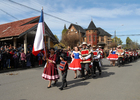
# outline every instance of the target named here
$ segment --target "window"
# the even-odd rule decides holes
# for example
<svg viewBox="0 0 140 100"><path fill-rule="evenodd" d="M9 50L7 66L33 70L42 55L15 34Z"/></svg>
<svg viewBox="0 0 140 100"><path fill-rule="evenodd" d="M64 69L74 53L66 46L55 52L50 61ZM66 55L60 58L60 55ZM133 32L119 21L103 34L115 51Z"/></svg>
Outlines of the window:
<svg viewBox="0 0 140 100"><path fill-rule="evenodd" d="M93 35L93 40L95 43L95 35Z"/></svg>
<svg viewBox="0 0 140 100"><path fill-rule="evenodd" d="M101 41L104 42L104 37L101 37Z"/></svg>
<svg viewBox="0 0 140 100"><path fill-rule="evenodd" d="M74 31L74 29L71 29L71 31Z"/></svg>
<svg viewBox="0 0 140 100"><path fill-rule="evenodd" d="M89 34L89 41L91 41L91 36Z"/></svg>

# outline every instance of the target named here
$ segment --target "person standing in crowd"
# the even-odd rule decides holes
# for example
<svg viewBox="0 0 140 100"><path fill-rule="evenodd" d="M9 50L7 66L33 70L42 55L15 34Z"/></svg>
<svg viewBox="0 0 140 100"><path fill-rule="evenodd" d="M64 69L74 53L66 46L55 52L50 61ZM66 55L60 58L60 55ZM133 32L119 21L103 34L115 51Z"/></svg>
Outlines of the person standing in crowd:
<svg viewBox="0 0 140 100"><path fill-rule="evenodd" d="M116 52L116 53L118 56L118 67L119 67L124 64L124 48L123 50L121 45L120 45L116 47L118 47L118 48Z"/></svg>
<svg viewBox="0 0 140 100"><path fill-rule="evenodd" d="M79 56L81 60L80 64L81 62L81 69L82 79L86 79L85 76L84 68L85 70L86 68L88 78L90 74L89 65L91 62L91 54L90 50L86 48L87 44L88 43L84 42L82 44L83 47L81 51L80 52L80 56Z"/></svg>
<svg viewBox="0 0 140 100"><path fill-rule="evenodd" d="M2 66L2 53L0 49L0 70L3 69Z"/></svg>
<svg viewBox="0 0 140 100"><path fill-rule="evenodd" d="M66 60L66 56L63 52L60 56L60 60L61 60L59 68L60 72L61 70L62 78L62 84L60 88L58 89L63 90L64 87L67 87L67 82L66 78L67 76L68 64Z"/></svg>
<svg viewBox="0 0 140 100"><path fill-rule="evenodd" d="M16 52L13 56L14 62L14 68L18 68L18 63L19 59L18 61L19 58Z"/></svg>
<svg viewBox="0 0 140 100"><path fill-rule="evenodd" d="M72 52L74 53L71 54L72 61L69 66L69 69L75 71L75 75L74 79L78 78L77 77L77 70L81 70L81 66L80 61L81 61L79 57L80 51L78 51L78 47L76 46L74 49L76 50ZM73 58L73 56L74 56L74 57Z"/></svg>
<svg viewBox="0 0 140 100"><path fill-rule="evenodd" d="M7 50L6 57L7 58L6 61L6 66L7 68L11 68L10 64L11 54L10 55L9 50Z"/></svg>
<svg viewBox="0 0 140 100"><path fill-rule="evenodd" d="M47 88L51 88L51 83L53 79L55 81L53 85L57 85L56 84L59 78L59 75L58 70L56 64L56 58L55 49L53 48L50 49L50 54L48 55L46 59L47 61L47 63L45 65L44 72L43 70L42 78L46 80L49 80L49 83ZM45 61L45 54L43 58Z"/></svg>
<svg viewBox="0 0 140 100"><path fill-rule="evenodd" d="M96 46L93 46L93 52L92 50L93 55L92 59L93 63L93 77L96 77L96 66L99 71L99 75L101 75L101 64L99 60L101 56L99 51L97 50L95 49L97 49Z"/></svg>
<svg viewBox="0 0 140 100"><path fill-rule="evenodd" d="M12 69L14 65L14 60L13 59L14 53L12 49L10 50L11 57L10 58L10 63ZM12 48L12 46L10 47Z"/></svg>
<svg viewBox="0 0 140 100"><path fill-rule="evenodd" d="M115 66L115 61L119 60L118 59L118 54L117 56L116 51L115 46L112 51L111 49L109 56L106 58L112 62L111 64L114 66Z"/></svg>
<svg viewBox="0 0 140 100"><path fill-rule="evenodd" d="M7 50L5 49L6 50L2 53L2 57L3 67L4 69L8 67L6 66L7 58Z"/></svg>
<svg viewBox="0 0 140 100"><path fill-rule="evenodd" d="M23 49L22 51L21 49L21 55L20 53L21 60L22 68L25 68L27 66L25 64L26 56Z"/></svg>
<svg viewBox="0 0 140 100"><path fill-rule="evenodd" d="M31 60L31 54L29 50L28 50L26 55L26 59L27 61L26 65L28 68L31 67L31 63L30 58Z"/></svg>
<svg viewBox="0 0 140 100"><path fill-rule="evenodd" d="M42 64L42 59L43 55L41 51L40 51L38 55L36 56L38 56L39 66L43 65Z"/></svg>
<svg viewBox="0 0 140 100"><path fill-rule="evenodd" d="M35 67L36 56L34 56L31 52L31 66L34 67Z"/></svg>

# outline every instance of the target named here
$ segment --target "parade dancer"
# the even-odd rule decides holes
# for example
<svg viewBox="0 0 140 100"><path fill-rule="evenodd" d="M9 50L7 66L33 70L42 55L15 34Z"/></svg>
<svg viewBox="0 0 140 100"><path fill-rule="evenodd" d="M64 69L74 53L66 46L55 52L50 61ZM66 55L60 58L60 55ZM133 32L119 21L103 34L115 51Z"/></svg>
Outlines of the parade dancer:
<svg viewBox="0 0 140 100"><path fill-rule="evenodd" d="M68 64L66 60L66 57L64 53L61 53L60 58L61 62L60 63L59 70L61 71L62 77L62 86L58 89L63 90L64 87L67 87L67 82L66 78L67 76Z"/></svg>
<svg viewBox="0 0 140 100"><path fill-rule="evenodd" d="M99 60L101 56L98 50L96 50L96 46L93 46L93 52L92 50L93 56L92 55L93 67L93 77L96 77L96 66L99 72L99 74L100 76L102 71L101 70L101 64Z"/></svg>
<svg viewBox="0 0 140 100"><path fill-rule="evenodd" d="M128 63L129 61L130 54L129 53L127 48L125 51L125 62Z"/></svg>
<svg viewBox="0 0 140 100"><path fill-rule="evenodd" d="M54 81L55 81L53 85L56 85L56 83L59 78L58 70L56 64L56 56L55 52L54 54L55 50L56 49L52 48L50 49L50 53L46 59L47 60L47 64L45 64L44 73L43 71L42 77L43 79L48 80L49 80L48 88L52 87L51 86L52 79ZM45 56L43 58L45 61Z"/></svg>
<svg viewBox="0 0 140 100"><path fill-rule="evenodd" d="M124 48L123 50L121 45L120 45L116 47L118 47L118 48L116 52L116 53L118 56L118 67L121 67L119 66L124 64Z"/></svg>
<svg viewBox="0 0 140 100"><path fill-rule="evenodd" d="M75 47L75 51L73 51L73 53L71 55L72 61L69 66L69 69L75 71L75 75L74 79L78 78L77 77L77 70L81 70L81 66L80 61L81 61L79 57L80 51L78 51L78 47ZM74 57L73 58L73 56L74 56Z"/></svg>
<svg viewBox="0 0 140 100"><path fill-rule="evenodd" d="M81 69L82 79L85 79L85 74L84 70L85 68L87 72L87 76L91 75L90 74L89 65L91 62L91 54L90 50L86 48L87 44L86 42L83 42L82 45L83 48L82 49L80 52L80 56L81 62L80 61L81 65Z"/></svg>
<svg viewBox="0 0 140 100"><path fill-rule="evenodd" d="M106 58L112 62L111 64L114 66L115 66L115 61L119 60L118 59L118 54L117 56L116 51L115 46L112 51L111 49L109 56Z"/></svg>
<svg viewBox="0 0 140 100"><path fill-rule="evenodd" d="M98 49L101 56L99 60L102 66L103 64L102 65L103 54L103 50L101 46L98 46Z"/></svg>

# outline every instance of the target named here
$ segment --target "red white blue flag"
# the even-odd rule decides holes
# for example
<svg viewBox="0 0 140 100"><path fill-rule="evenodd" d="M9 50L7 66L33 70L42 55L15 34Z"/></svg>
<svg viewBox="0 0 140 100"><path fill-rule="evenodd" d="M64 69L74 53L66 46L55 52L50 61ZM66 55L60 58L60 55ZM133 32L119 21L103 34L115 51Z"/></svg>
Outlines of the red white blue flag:
<svg viewBox="0 0 140 100"><path fill-rule="evenodd" d="M44 41L43 33L44 34L45 34L44 23L43 8L41 11L41 14L37 28L37 29L34 41L32 53L33 53L36 57L38 53L43 49L45 50Z"/></svg>

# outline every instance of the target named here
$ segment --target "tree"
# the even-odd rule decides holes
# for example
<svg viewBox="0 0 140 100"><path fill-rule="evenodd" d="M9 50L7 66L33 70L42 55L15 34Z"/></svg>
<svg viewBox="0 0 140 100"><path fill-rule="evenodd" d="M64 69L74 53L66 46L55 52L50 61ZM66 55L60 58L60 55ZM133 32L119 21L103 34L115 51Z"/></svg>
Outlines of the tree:
<svg viewBox="0 0 140 100"><path fill-rule="evenodd" d="M64 37L65 37L67 30L66 25L64 25L64 29L62 31L62 40L61 38L62 42Z"/></svg>
<svg viewBox="0 0 140 100"><path fill-rule="evenodd" d="M59 41L58 37L56 36L58 35L54 35L57 40Z"/></svg>
<svg viewBox="0 0 140 100"><path fill-rule="evenodd" d="M117 44L118 45L122 45L122 43L123 43L121 39L117 37L114 37L112 40L112 42Z"/></svg>
<svg viewBox="0 0 140 100"><path fill-rule="evenodd" d="M131 47L130 46L132 42L132 41L128 36L126 39L126 47L127 49Z"/></svg>
<svg viewBox="0 0 140 100"><path fill-rule="evenodd" d="M72 49L75 45L76 47L78 43L79 42L81 37L77 34L75 33L76 34L71 34L65 35L64 39L66 46L70 46Z"/></svg>
<svg viewBox="0 0 140 100"><path fill-rule="evenodd" d="M133 49L138 49L139 47L139 45L137 41L132 41L130 45L130 48Z"/></svg>

